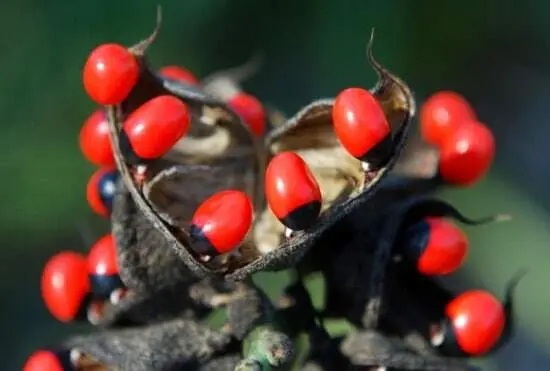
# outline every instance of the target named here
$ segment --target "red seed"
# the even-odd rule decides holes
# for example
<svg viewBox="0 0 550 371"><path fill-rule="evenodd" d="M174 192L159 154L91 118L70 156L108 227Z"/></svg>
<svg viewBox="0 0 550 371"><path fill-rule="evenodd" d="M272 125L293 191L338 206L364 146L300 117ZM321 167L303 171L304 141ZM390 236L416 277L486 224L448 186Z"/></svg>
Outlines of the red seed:
<svg viewBox="0 0 550 371"><path fill-rule="evenodd" d="M182 82L189 85L197 85L199 82L197 78L188 70L179 66L171 65L170 66L166 66L160 69L159 73L163 76L167 78Z"/></svg>
<svg viewBox="0 0 550 371"><path fill-rule="evenodd" d="M373 163L384 161L388 155L391 148L389 140L391 129L382 107L376 99L369 91L359 88L349 88L339 93L335 101L332 111L332 116L335 132L343 147L352 155L357 158L366 162Z"/></svg>
<svg viewBox="0 0 550 371"><path fill-rule="evenodd" d="M481 290L467 291L457 297L448 304L446 308L446 315L451 322L456 339L462 351L473 356L479 356L489 351L495 346L503 331L505 324L505 312L503 307L499 300L489 293Z"/></svg>
<svg viewBox="0 0 550 371"><path fill-rule="evenodd" d="M110 167L115 165L114 157L109 136L109 128L107 119L103 110L97 110L86 120L80 132L79 140L81 149L86 159L96 165Z"/></svg>
<svg viewBox="0 0 550 371"><path fill-rule="evenodd" d="M87 183L86 192L86 197L89 205L94 212L101 216L106 218L110 215L112 204L112 200L114 196L118 174L115 168L102 168L95 172Z"/></svg>
<svg viewBox="0 0 550 371"><path fill-rule="evenodd" d="M265 189L267 201L270 208L277 218L290 229L295 230L302 230L307 228L314 224L319 215L322 203L322 198L319 186L314 176L303 159L293 152L281 152L271 159L266 171L265 178Z"/></svg>
<svg viewBox="0 0 550 371"><path fill-rule="evenodd" d="M136 84L139 76L139 65L133 54L126 48L117 44L103 44L94 49L89 56L85 64L83 71L83 81L85 89L92 100L101 105L113 105L121 103L129 94Z"/></svg>
<svg viewBox="0 0 550 371"><path fill-rule="evenodd" d="M448 91L441 91L431 96L422 106L420 112L420 126L421 134L426 142L438 146L447 138L452 135L463 122L477 119L473 109L464 97L454 92Z"/></svg>
<svg viewBox="0 0 550 371"><path fill-rule="evenodd" d="M45 350L38 350L31 355L28 359L23 367L23 371L66 371L58 357L55 353Z"/></svg>
<svg viewBox="0 0 550 371"><path fill-rule="evenodd" d="M460 267L465 260L468 250L468 242L466 236L457 226L442 218L427 218L426 222L429 228L429 235L427 243L424 247L417 263L417 267L418 271L426 275L444 275L452 273Z"/></svg>
<svg viewBox="0 0 550 371"><path fill-rule="evenodd" d="M251 133L258 137L264 134L266 123L266 116L264 108L260 101L256 98L246 93L238 93L229 100L228 104L245 122L249 126Z"/></svg>
<svg viewBox="0 0 550 371"><path fill-rule="evenodd" d="M169 151L188 131L190 122L190 115L186 104L176 97L167 95L163 95L154 98L145 103L134 111L127 119L124 123L123 128L131 146L136 155L143 159L155 159L161 157Z"/></svg>
<svg viewBox="0 0 550 371"><path fill-rule="evenodd" d="M459 186L468 186L478 181L484 176L491 166L495 152L495 141L492 132L484 125L476 121L468 121L462 123L453 134L443 141L440 148L440 154L439 171L442 178L448 183Z"/></svg>
<svg viewBox="0 0 550 371"><path fill-rule="evenodd" d="M210 255L223 254L231 251L237 247L242 242L251 226L253 214L253 208L251 202L246 194L240 191L234 190L226 190L215 194L203 202L197 209L193 215L191 233L195 240L202 240L209 245L205 247L199 245L200 253L205 253Z"/></svg>
<svg viewBox="0 0 550 371"><path fill-rule="evenodd" d="M118 268L116 246L113 238L111 234L107 234L98 240L91 248L88 254L88 274L93 275L118 275L119 271Z"/></svg>
<svg viewBox="0 0 550 371"><path fill-rule="evenodd" d="M80 310L85 298L90 293L90 286L86 269L87 265L85 256L75 252L65 251L53 256L46 264L42 273L41 284L41 291L44 302L51 313L54 317L63 322L68 322L74 320Z"/></svg>

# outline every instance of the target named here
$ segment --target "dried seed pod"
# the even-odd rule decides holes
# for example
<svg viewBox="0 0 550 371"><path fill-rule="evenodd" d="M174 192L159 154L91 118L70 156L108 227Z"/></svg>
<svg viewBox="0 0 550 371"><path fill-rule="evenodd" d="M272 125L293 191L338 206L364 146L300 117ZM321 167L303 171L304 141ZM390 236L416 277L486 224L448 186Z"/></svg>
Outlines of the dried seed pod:
<svg viewBox="0 0 550 371"><path fill-rule="evenodd" d="M341 349L344 355L348 357L353 365L358 366L385 367L407 370L418 370L435 371L444 370L467 371L480 370L472 366L461 360L421 356L412 352L402 343L397 340L390 339L374 331L368 330L364 330L348 336L342 344Z"/></svg>
<svg viewBox="0 0 550 371"><path fill-rule="evenodd" d="M126 286L137 293L145 293L152 292L180 284L184 285L196 281L195 276L178 254L178 250L169 245L178 243L174 236L171 242L164 234L153 226L149 219L144 216L125 187L119 184L115 198L112 219L112 232L116 242L120 275Z"/></svg>
<svg viewBox="0 0 550 371"><path fill-rule="evenodd" d="M241 358L239 354L233 354L231 355L227 355L216 357L200 366L197 370L200 371L233 371Z"/></svg>
<svg viewBox="0 0 550 371"><path fill-rule="evenodd" d="M156 323L176 318L193 319L201 319L208 313L208 309L204 305L193 298L181 287L176 287L172 288L168 288L145 294L131 294L123 298L115 306L111 303L106 303L103 309L102 315L97 324L98 326L103 328L137 326L152 323Z"/></svg>
<svg viewBox="0 0 550 371"><path fill-rule="evenodd" d="M269 323L276 322L275 309L270 300L261 289L248 280L246 283L240 283L229 297L226 313L227 319L227 324L232 335L239 340L243 340L256 326Z"/></svg>
<svg viewBox="0 0 550 371"><path fill-rule="evenodd" d="M325 99L316 101L305 107L285 123L276 127L267 135L266 142L267 149L273 154L285 151L294 151L304 159L319 183L324 203L324 209L316 224L305 231L293 233L289 239L284 239L284 228L277 225L278 221L267 211L260 215L255 228L255 241L262 255L251 263L227 275L227 278L238 280L253 272L260 270L275 270L288 267L300 260L321 234L325 232L345 216L363 205L373 196L381 180L392 167L398 158L405 141L408 129L415 111L415 102L409 89L403 82L380 65L372 55L372 38L368 48L368 60L380 77L378 83L371 91L373 95L380 103L392 128L393 146L388 162L379 170L364 172L359 161L351 156L340 146L332 127L332 108L335 100Z"/></svg>
<svg viewBox="0 0 550 371"><path fill-rule="evenodd" d="M392 127L395 146L387 166L383 167L379 172L363 172L357 164L353 165L348 155L344 162L335 164L340 171L347 160L351 166L346 167L356 175L340 177L335 188L329 187L331 201L339 200L334 207L330 207L323 219L307 235L295 236L278 247L281 235L276 236L277 243L265 249L265 245L239 251L240 256L232 258L219 269L215 266L205 266L196 261L189 250L190 244L187 231L183 228L169 229L146 201L132 179L131 173L120 155L120 149L115 137L113 147L118 166L123 180L139 210L168 243L162 245L170 246L197 278L218 275L225 272L228 279L241 279L251 273L260 269L280 269L300 258L311 245L314 239L343 216L364 202L372 192L374 187L395 161L404 142L408 125L415 109L414 100L407 86L386 70L373 59L369 43L369 60L380 76L379 84L373 89L373 96L378 99ZM206 95L201 96L198 88L191 93L186 90L181 92L171 85L175 81L166 81L161 90L158 85L159 77L149 72L143 57L139 57L142 62L142 73L136 87L129 97L122 105L121 116L112 109L108 111L111 134L116 137L119 116L124 117L124 112L129 112L141 102L168 90L188 103L193 117L193 107L203 107L209 103ZM321 101L306 107L286 124L278 127L270 135L268 142L270 150L280 151L272 146L292 145L292 138L301 133L298 139L305 133L309 132L308 127L321 128L324 123L330 125L332 101ZM321 130L317 136L321 140L313 145L318 148L315 161L322 160L323 149L319 147L323 142L324 137L328 138L333 144L329 152L336 150L344 151L337 144L334 134ZM268 228L264 226L255 229L262 230L262 240L271 241ZM311 140L301 143L294 141L298 148L311 148ZM225 112L225 120L240 121L229 112ZM335 183L334 175L324 175L330 182ZM224 111L224 105L219 103L214 108ZM256 164L261 163L261 156L256 156ZM198 160L196 156L183 156L185 158ZM233 132L238 139L238 132ZM355 180L349 183L349 178ZM251 166L253 170L258 166Z"/></svg>
<svg viewBox="0 0 550 371"><path fill-rule="evenodd" d="M217 354L231 349L232 343L230 336L210 329L191 320L176 319L174 320L148 326L129 329L101 332L74 338L67 342L67 347L78 350L82 353L108 367L118 369L122 371L174 371L183 367L191 367L195 368L209 360Z"/></svg>
<svg viewBox="0 0 550 371"><path fill-rule="evenodd" d="M185 165L205 163L210 165L216 162L243 161L245 172L256 176L260 173L262 158L258 144L246 129L238 116L221 101L205 93L198 87L190 87L173 80L166 79L150 70L145 59L145 50L155 38L156 32L150 38L131 48L136 55L141 67L139 79L129 96L117 109L109 106L107 113L114 155L123 182L139 215L129 216L124 214L130 211L123 200L121 204L124 209L114 213L113 220L119 235L132 238L134 247L129 247L127 242L118 250L125 251L139 249L148 243L142 243L137 235L164 240L156 244L159 249L169 248L171 252L164 251L164 263L172 262L174 266L166 271L181 273L179 258L196 279L219 274L217 269L205 266L191 253L189 233L185 226L170 227L165 224L171 222L175 217L164 220L147 201L142 192L142 184L147 176L143 169L133 169L129 167L122 154L118 139L121 123L128 114L145 102L160 95L173 95L184 101L190 109L192 123L188 134L167 155L173 162ZM131 287L148 285L145 280L161 281L160 286L177 283L174 279L164 281L163 278L150 276L144 279L144 275L129 277L137 271L122 272L123 278ZM210 138L228 137L224 147L211 146ZM167 277L171 273L163 273L167 265L158 266L158 274ZM146 222L138 226L128 220L142 218ZM141 254L141 259L148 253L144 251L132 251L134 258ZM252 189L252 198L259 199L260 193ZM121 257L121 265L126 266L127 257ZM147 164L147 168L155 167L155 163ZM200 151L189 151L191 147ZM212 151L213 147L220 151Z"/></svg>
<svg viewBox="0 0 550 371"><path fill-rule="evenodd" d="M477 225L498 221L509 220L509 215L495 215L475 220L468 218L460 213L451 205L443 201L427 197L417 197L405 201L397 206L392 210L393 216L383 228L380 243L376 248L375 254L373 256L373 268L370 277L367 281L370 287L369 292L370 297L366 307L362 322L366 328L374 328L377 324L380 311L385 275L399 231L404 225L428 216L435 217L446 217L453 218L464 224Z"/></svg>

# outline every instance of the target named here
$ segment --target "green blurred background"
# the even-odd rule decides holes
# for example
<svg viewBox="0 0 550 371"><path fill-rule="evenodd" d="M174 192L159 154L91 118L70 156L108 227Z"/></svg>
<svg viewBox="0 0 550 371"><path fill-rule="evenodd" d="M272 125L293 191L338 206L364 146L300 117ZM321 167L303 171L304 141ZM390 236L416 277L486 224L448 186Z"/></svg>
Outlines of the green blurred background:
<svg viewBox="0 0 550 371"><path fill-rule="evenodd" d="M201 77L217 69L241 64L257 51L263 51L266 57L262 71L244 86L267 103L276 104L289 114L316 97L333 96L341 89L351 85L372 86L376 78L365 61L365 46L372 27L376 27L375 54L381 62L409 83L420 101L437 89L452 89L463 93L475 107L481 119L494 130L499 148L495 165L489 177L472 189L447 191L445 195L471 217L496 212L510 212L515 219L508 223L467 229L471 237L471 255L464 269L448 281L454 288L481 287L501 293L507 279L521 266L531 269L517 291L518 332L514 340L497 355L478 361L490 370L550 370L550 289L549 196L550 172L549 149L550 45L550 2L481 0L443 1L401 0L358 1L159 0L165 11L161 35L149 54L154 65L182 64ZM82 234L92 239L107 231L108 225L90 213L83 189L94 168L81 157L76 139L81 125L93 108L81 85L81 68L89 51L99 43L111 41L130 45L149 34L154 25L156 2L123 0L67 1L3 0L0 16L0 115L2 119L0 141L2 151L0 191L4 194L0 214L0 281L2 370L18 370L33 348L58 342L70 333L84 329L56 323L45 310L38 291L41 268L47 258L59 249L85 250Z"/></svg>

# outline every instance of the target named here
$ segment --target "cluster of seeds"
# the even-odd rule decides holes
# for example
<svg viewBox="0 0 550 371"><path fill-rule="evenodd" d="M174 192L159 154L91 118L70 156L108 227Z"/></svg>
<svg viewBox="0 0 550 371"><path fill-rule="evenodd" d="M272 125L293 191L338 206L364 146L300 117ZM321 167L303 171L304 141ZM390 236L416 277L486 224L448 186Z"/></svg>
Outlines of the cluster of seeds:
<svg viewBox="0 0 550 371"><path fill-rule="evenodd" d="M87 256L78 252L70 251L59 252L48 260L43 270L41 280L41 291L44 302L53 317L62 322L85 321L95 324L99 322L103 314L104 308L108 301L112 305L116 305L125 297L127 290L120 278L117 263L117 255L114 241L111 235L107 234L92 245ZM30 357L24 368L25 371L48 370L73 370L78 362L77 353L68 351L46 350L39 350Z"/></svg>
<svg viewBox="0 0 550 371"><path fill-rule="evenodd" d="M421 108L420 125L425 147L438 153L437 167L429 178L397 179L397 187L380 182L399 158L416 105L407 86L373 59L369 44L369 60L381 78L375 90L354 87L343 90L332 100L319 100L307 106L294 117L279 124L261 102L226 76L199 81L190 71L173 64L152 72L144 56L153 37L129 49L117 44L103 44L92 51L83 68L84 89L92 100L100 106L85 122L80 132L80 146L85 158L98 167L87 184L87 200L94 213L112 219L113 231L92 245L87 256L66 250L49 259L42 274L42 297L52 315L62 322L85 320L99 326L109 310L136 298L149 318L104 325L128 327L139 325L155 334L152 341L160 341L167 329L154 323L153 315L163 319L193 307L187 321L166 328L193 328L195 336L229 338L219 349L201 348L183 360L163 350L140 350L150 356L153 369L172 370L184 364L194 370L218 356L228 365L211 367L218 370L261 371L290 369L293 343L287 333L305 331L325 339L312 342L311 362L334 364L344 358L347 366L401 369L444 369L452 357L477 357L498 349L509 338L511 315L511 284L504 304L488 291L472 290L456 295L449 293L435 278L458 271L468 255L468 238L449 218L472 224L482 223L467 219L446 203L416 197L415 184L419 183L430 191L441 185L469 186L480 180L490 168L496 148L492 132L480 122L470 104L457 93L444 91L432 95ZM180 171L215 169L219 164L207 156L219 149L213 147L190 159L177 150L200 138L194 131L224 133L236 123L247 135L232 142L239 149L231 153L229 166L247 156L255 159L254 187L223 187L198 200L182 225L153 202L155 186ZM385 315L380 308L386 298L383 287L386 270L412 285L417 281L425 294L414 306L435 306L435 316L417 330L429 349L426 367L416 367L413 351L376 354L377 344L367 342L360 336L374 330L385 336L376 318ZM301 281L304 274L323 271L329 296L340 298L326 304L360 329L345 340L335 359L326 360L334 345L323 326L324 315L314 309ZM87 354L73 346L36 351L24 365L24 371L38 371L108 370L100 354ZM298 278L277 307L249 279L255 271L292 269ZM217 335L201 322L203 312L227 306L228 325ZM387 218L398 225L388 239L385 226L375 228L371 252L362 239L363 230ZM379 188L391 198L387 203L369 208L369 197ZM277 242L265 251L257 247L275 235ZM130 367L132 355L128 354L115 369ZM239 165L234 175L227 170L227 177L247 178ZM296 327L279 325L284 312L289 322L298 321ZM293 143L274 151L272 146L287 139ZM173 209L180 199L170 194L167 205ZM360 213L363 209L375 213L370 222ZM150 306L161 312L163 304L171 311L151 315ZM179 187L162 189L163 193L187 191ZM343 167L323 163L342 158ZM182 332L183 341L200 343L204 338L188 339ZM127 225L132 218L143 218L136 226ZM366 312L364 322L352 314ZM185 184L195 191L203 184ZM111 335L127 338L128 331ZM344 178L348 187L335 186ZM215 182L226 185L226 175ZM234 358L236 340L241 347ZM185 297L185 304L171 299ZM372 356L358 359L365 351ZM140 284L153 282L156 288ZM154 370L144 366L138 370Z"/></svg>

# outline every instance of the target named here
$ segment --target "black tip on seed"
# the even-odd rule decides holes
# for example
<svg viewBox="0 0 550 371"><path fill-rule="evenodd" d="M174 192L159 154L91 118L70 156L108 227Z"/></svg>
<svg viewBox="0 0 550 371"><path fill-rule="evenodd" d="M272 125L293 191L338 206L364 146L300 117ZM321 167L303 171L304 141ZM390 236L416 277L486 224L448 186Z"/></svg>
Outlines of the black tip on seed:
<svg viewBox="0 0 550 371"><path fill-rule="evenodd" d="M469 355L462 350L460 346L452 324L448 318L445 318L442 323L443 339L443 343L439 346L439 350L446 356L459 358L468 357Z"/></svg>
<svg viewBox="0 0 550 371"><path fill-rule="evenodd" d="M358 159L361 161L369 164L371 170L375 170L379 169L387 164L391 156L393 146L393 142L391 134L389 134L380 142L365 154Z"/></svg>
<svg viewBox="0 0 550 371"><path fill-rule="evenodd" d="M191 238L192 248L198 255L202 256L206 256L213 257L219 255L219 254L215 248L204 234L202 228L201 228L193 224L190 227L189 233Z"/></svg>
<svg viewBox="0 0 550 371"><path fill-rule="evenodd" d="M430 235L430 226L424 219L418 222L413 224L405 230L401 238L400 245L403 249L402 253L406 254L409 258L415 261L419 259L422 255L428 244Z"/></svg>
<svg viewBox="0 0 550 371"><path fill-rule="evenodd" d="M125 287L119 275L102 275L94 274L89 276L90 281L94 297L99 299L103 299L105 300L109 298L111 293L117 289Z"/></svg>
<svg viewBox="0 0 550 371"><path fill-rule="evenodd" d="M125 160L128 164L133 166L144 165L148 164L151 160L144 159L137 155L133 149L129 140L128 136L124 130L119 131L119 144L120 150Z"/></svg>
<svg viewBox="0 0 550 371"><path fill-rule="evenodd" d="M105 174L100 178L98 186L99 190L99 195L102 202L109 211L109 213L112 209L112 204L114 196L119 175L117 171L113 171Z"/></svg>
<svg viewBox="0 0 550 371"><path fill-rule="evenodd" d="M315 201L306 204L297 208L290 213L284 218L280 220L284 225L293 230L303 230L308 228L313 225L316 221L319 215L321 208L321 201Z"/></svg>

